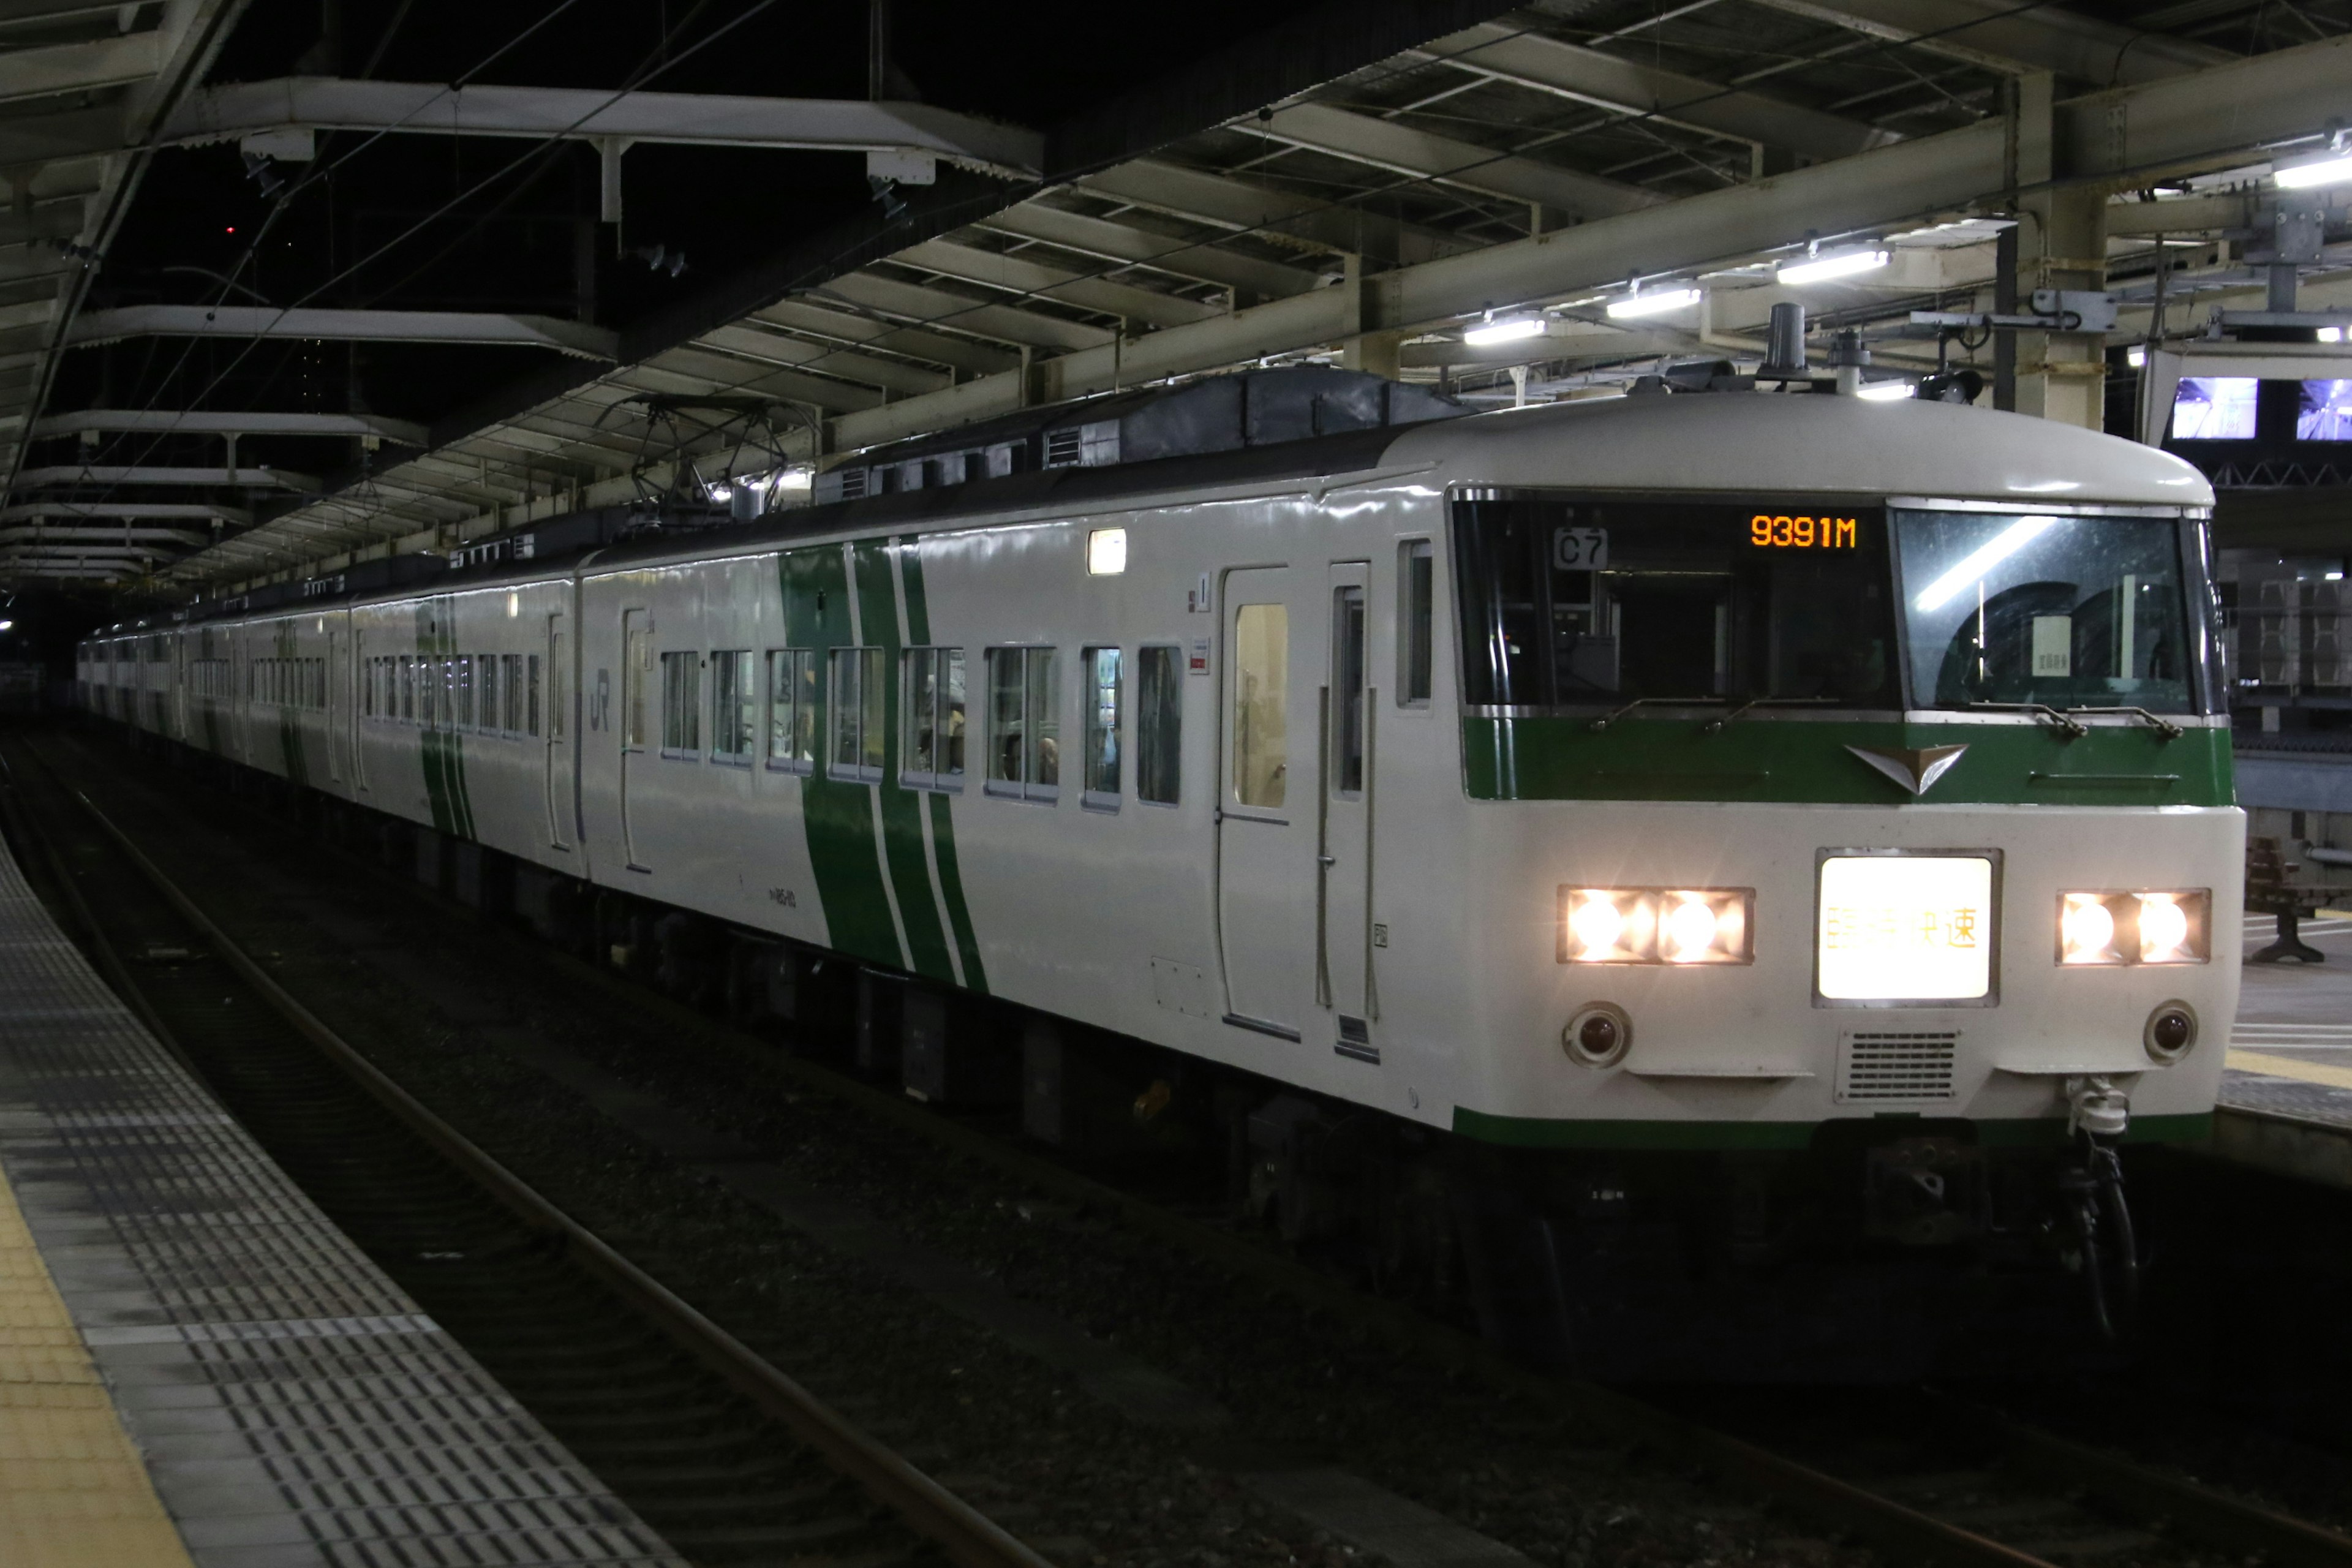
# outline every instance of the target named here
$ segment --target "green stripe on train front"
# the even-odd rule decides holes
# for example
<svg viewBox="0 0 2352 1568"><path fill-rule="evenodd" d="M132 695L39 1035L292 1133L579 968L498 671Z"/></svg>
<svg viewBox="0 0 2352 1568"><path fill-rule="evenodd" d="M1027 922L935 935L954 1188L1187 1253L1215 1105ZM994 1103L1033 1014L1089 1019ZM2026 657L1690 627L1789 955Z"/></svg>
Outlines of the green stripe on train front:
<svg viewBox="0 0 2352 1568"><path fill-rule="evenodd" d="M1853 1122L1550 1119L1496 1115L1456 1106L1452 1118L1452 1131L1479 1142L1516 1148L1655 1151L1800 1150L1810 1147L1821 1127ZM2064 1116L2032 1118L1967 1119L1968 1136L1986 1147L2062 1147L2071 1140ZM2210 1138L2213 1118L2210 1112L2135 1116L2128 1124L2125 1141L2136 1142L2196 1142ZM1940 1133L1961 1124L1958 1119L1919 1118L1920 1131ZM1873 1124L1880 1129L1901 1128L1904 1121L1882 1120Z"/></svg>
<svg viewBox="0 0 2352 1568"><path fill-rule="evenodd" d="M1479 800L1656 800L1887 805L1911 803L1911 793L1855 755L1848 747L1906 750L1965 745L1961 760L1929 788L1922 803L2060 805L2227 805L2233 802L2231 752L2226 730L2192 729L2169 741L2150 725L2099 726L2074 740L2054 725L1735 719L1716 733L1706 718L1660 718L1632 714L1598 731L1591 717L1465 718L1462 721L1465 789Z"/></svg>

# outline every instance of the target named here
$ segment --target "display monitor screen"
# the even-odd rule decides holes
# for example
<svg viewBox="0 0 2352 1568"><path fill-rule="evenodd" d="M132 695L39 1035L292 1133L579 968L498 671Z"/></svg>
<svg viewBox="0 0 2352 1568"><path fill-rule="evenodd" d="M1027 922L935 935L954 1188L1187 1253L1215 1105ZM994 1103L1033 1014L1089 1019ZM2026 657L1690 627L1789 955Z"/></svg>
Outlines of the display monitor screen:
<svg viewBox="0 0 2352 1568"><path fill-rule="evenodd" d="M2352 441L2352 380L2309 379L2301 383L2301 400L2297 424L2297 439L2310 441Z"/></svg>
<svg viewBox="0 0 2352 1568"><path fill-rule="evenodd" d="M2172 437L2177 440L2248 440L2255 438L2258 379L2252 377L2183 377L2179 383L2173 411Z"/></svg>

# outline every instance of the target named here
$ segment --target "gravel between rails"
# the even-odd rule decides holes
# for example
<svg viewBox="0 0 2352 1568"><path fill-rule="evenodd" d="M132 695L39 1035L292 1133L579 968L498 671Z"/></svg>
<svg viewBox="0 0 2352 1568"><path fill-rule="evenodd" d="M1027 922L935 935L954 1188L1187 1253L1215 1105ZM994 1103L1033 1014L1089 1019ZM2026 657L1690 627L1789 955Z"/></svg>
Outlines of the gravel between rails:
<svg viewBox="0 0 2352 1568"><path fill-rule="evenodd" d="M1344 1564L1364 1560L1350 1547L1255 1499L1235 1478L1236 1469L1317 1461L1337 1463L1549 1564L1864 1563L1869 1554L1808 1536L1685 1474L1670 1456L1639 1456L1528 1401L1507 1402L1111 1226L1057 1206L938 1148L679 1047L638 1018L480 934L472 921L383 890L296 836L265 836L199 785L165 792L143 781L154 764L105 741L44 748L299 998L418 1097L760 1352L1047 1554L1067 1564ZM1234 1416L1228 1435L1188 1436L1139 1426L1072 1389L1069 1380L782 1225L773 1215L656 1152L496 1044L508 1029L574 1051L929 1246L963 1260L1223 1404ZM357 913L441 989L498 995L505 1019L457 1019L326 935L308 909Z"/></svg>

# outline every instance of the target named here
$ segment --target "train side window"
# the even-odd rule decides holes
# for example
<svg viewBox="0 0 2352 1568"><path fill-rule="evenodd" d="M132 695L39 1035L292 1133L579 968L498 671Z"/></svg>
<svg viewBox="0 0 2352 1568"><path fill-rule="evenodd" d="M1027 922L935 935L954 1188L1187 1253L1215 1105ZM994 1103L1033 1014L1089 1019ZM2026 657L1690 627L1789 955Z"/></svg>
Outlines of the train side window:
<svg viewBox="0 0 2352 1568"><path fill-rule="evenodd" d="M750 764L757 728L756 689L751 653L748 650L721 650L712 654L712 760L740 765Z"/></svg>
<svg viewBox="0 0 2352 1568"><path fill-rule="evenodd" d="M1280 808L1286 798L1287 748L1286 743L1287 608L1277 603L1238 605L1234 613L1234 652L1233 659L1233 795L1237 805Z"/></svg>
<svg viewBox="0 0 2352 1568"><path fill-rule="evenodd" d="M650 633L645 611L625 611L625 642L622 678L623 742L625 749L643 749L649 732L646 712L646 689L653 667Z"/></svg>
<svg viewBox="0 0 2352 1568"><path fill-rule="evenodd" d="M1366 594L1362 586L1349 585L1335 589L1332 611L1333 641L1330 699L1333 747L1329 785L1335 797L1360 796L1364 786L1367 704Z"/></svg>
<svg viewBox="0 0 2352 1568"><path fill-rule="evenodd" d="M1432 700L1433 683L1433 545L1430 540L1412 540L1401 543L1399 554L1399 603L1397 701L1402 707L1427 706Z"/></svg>
<svg viewBox="0 0 2352 1568"><path fill-rule="evenodd" d="M537 737L541 731L541 658L537 653L528 656L526 663L527 700L526 708L527 732ZM548 711L548 734L559 738L562 731L561 707L551 705Z"/></svg>
<svg viewBox="0 0 2352 1568"><path fill-rule="evenodd" d="M480 728L487 731L497 732L504 731L504 706L500 659L497 655L483 655L478 658L478 699Z"/></svg>
<svg viewBox="0 0 2352 1568"><path fill-rule="evenodd" d="M1138 649L1133 723L1137 798L1144 804L1174 806L1181 799L1181 716L1185 664L1183 649L1172 645L1146 645Z"/></svg>
<svg viewBox="0 0 2352 1568"><path fill-rule="evenodd" d="M508 733L520 735L525 732L523 678L524 656L518 654L501 655L502 727ZM530 732L537 732L536 711L530 717ZM535 682L536 669L532 671Z"/></svg>
<svg viewBox="0 0 2352 1568"><path fill-rule="evenodd" d="M663 693L661 751L666 757L698 758L700 744L700 654L693 650L661 654Z"/></svg>
<svg viewBox="0 0 2352 1568"><path fill-rule="evenodd" d="M1058 672L1056 650L1047 647L1005 647L988 650L989 718L987 790L991 794L1051 803L1058 798Z"/></svg>
<svg viewBox="0 0 2352 1568"><path fill-rule="evenodd" d="M885 724L886 700L884 651L877 647L845 647L831 651L832 742L827 770L831 777L873 782L881 779L887 738Z"/></svg>
<svg viewBox="0 0 2352 1568"><path fill-rule="evenodd" d="M455 656L451 661L455 702L455 727L460 730L473 730L476 725L476 695L474 680L475 658L471 656Z"/></svg>
<svg viewBox="0 0 2352 1568"><path fill-rule="evenodd" d="M765 765L778 771L806 773L814 769L815 742L817 661L814 649L769 649L766 655L769 702Z"/></svg>
<svg viewBox="0 0 2352 1568"><path fill-rule="evenodd" d="M1081 805L1097 809L1118 810L1123 785L1121 747L1122 710L1122 658L1118 647L1088 647L1082 651L1082 666L1087 682L1084 741L1084 773Z"/></svg>
<svg viewBox="0 0 2352 1568"><path fill-rule="evenodd" d="M902 710L905 728L901 752L901 782L910 787L961 790L965 768L966 685L964 651L959 647L916 647L902 653Z"/></svg>

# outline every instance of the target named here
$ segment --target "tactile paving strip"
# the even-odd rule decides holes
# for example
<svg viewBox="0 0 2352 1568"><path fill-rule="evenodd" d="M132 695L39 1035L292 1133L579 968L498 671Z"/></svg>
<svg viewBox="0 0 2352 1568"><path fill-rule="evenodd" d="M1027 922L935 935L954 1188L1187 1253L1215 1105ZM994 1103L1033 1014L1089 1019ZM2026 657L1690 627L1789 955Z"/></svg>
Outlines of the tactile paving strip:
<svg viewBox="0 0 2352 1568"><path fill-rule="evenodd" d="M684 1564L342 1235L140 1025L55 927L0 845L0 1171L165 1506L199 1568L469 1568L476 1564Z"/></svg>
<svg viewBox="0 0 2352 1568"><path fill-rule="evenodd" d="M2220 1099L2224 1105L2274 1112L2344 1128L2352 1128L2352 1089L2232 1068L2225 1071Z"/></svg>

